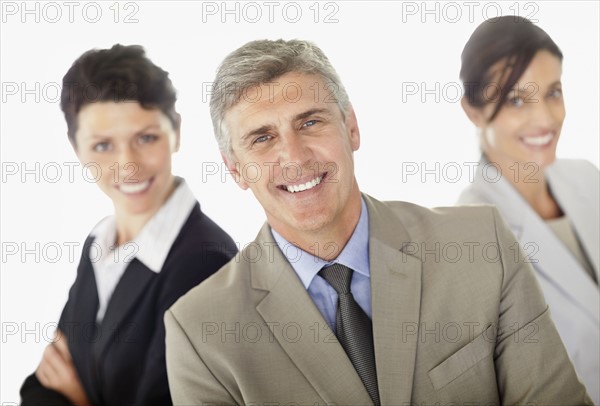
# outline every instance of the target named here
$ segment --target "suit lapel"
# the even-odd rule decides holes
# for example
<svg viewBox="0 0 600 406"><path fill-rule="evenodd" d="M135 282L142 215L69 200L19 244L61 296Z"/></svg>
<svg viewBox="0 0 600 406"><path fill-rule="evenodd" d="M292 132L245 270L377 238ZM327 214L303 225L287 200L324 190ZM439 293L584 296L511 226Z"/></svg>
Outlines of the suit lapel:
<svg viewBox="0 0 600 406"><path fill-rule="evenodd" d="M489 201L493 202L501 212L502 216L518 239L525 256L538 273L551 281L553 285L594 320L598 322L598 309L600 305L597 287L590 279L585 271L566 247L522 197L506 179L501 178L495 183L491 183L483 179L479 169L473 185Z"/></svg>
<svg viewBox="0 0 600 406"><path fill-rule="evenodd" d="M81 279L74 291L76 295L72 309L71 320L61 320L61 322L70 322L95 323L99 303L97 290L94 271L92 263L89 258L89 254L90 247L95 238L89 236L82 249L82 260L81 267L83 268L78 271ZM79 340L74 337L75 342Z"/></svg>
<svg viewBox="0 0 600 406"><path fill-rule="evenodd" d="M388 207L364 194L369 214L369 247L374 338L379 391L382 404L409 404L411 400L417 345L417 334L405 334L404 328L418 330L421 294L421 259L405 254L402 250L411 240L404 226Z"/></svg>
<svg viewBox="0 0 600 406"><path fill-rule="evenodd" d="M145 290L148 284L156 275L142 263L138 260L134 258L129 265L118 283L109 302L106 312L101 325L101 333L96 344L96 353L98 357L101 357L111 340L122 328L121 324L123 320L129 313Z"/></svg>
<svg viewBox="0 0 600 406"><path fill-rule="evenodd" d="M571 182L564 177L564 171L555 165L549 167L546 173L553 195L569 219L581 244L582 245L596 275L596 279L599 280L600 254L598 249L599 243L599 233L597 226L599 222L598 199L598 189L593 187L573 187ZM568 172L568 177L576 177L576 173Z"/></svg>
<svg viewBox="0 0 600 406"><path fill-rule="evenodd" d="M523 248L526 259L532 262L532 266L540 273L551 280L557 289L561 291L582 309L592 319L597 323L599 322L600 299L597 286L588 275L571 253L554 233L550 230L545 230L549 227L536 216L526 216L519 240Z"/></svg>
<svg viewBox="0 0 600 406"><path fill-rule="evenodd" d="M251 282L253 288L269 292L255 308L270 328L275 338L292 361L308 380L325 402L339 404L373 404L349 359L294 271L279 249L275 248L266 255L262 255L260 260L251 264ZM260 247L271 247L275 246L269 227L266 223L255 242Z"/></svg>

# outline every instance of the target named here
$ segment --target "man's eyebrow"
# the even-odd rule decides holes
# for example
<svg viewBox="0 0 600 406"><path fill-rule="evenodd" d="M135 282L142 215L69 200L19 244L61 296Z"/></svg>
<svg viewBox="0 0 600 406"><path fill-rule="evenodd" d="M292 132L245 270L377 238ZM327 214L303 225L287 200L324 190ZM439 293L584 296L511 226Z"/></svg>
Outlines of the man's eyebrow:
<svg viewBox="0 0 600 406"><path fill-rule="evenodd" d="M294 117L294 121L299 121L307 118L311 116L316 114L320 114L331 115L330 111L328 110L323 108L320 108L316 109L311 109L305 112L301 113L300 113Z"/></svg>
<svg viewBox="0 0 600 406"><path fill-rule="evenodd" d="M246 143L248 139L256 135L263 134L272 130L274 126L270 125L264 125L260 127L249 131L243 135L240 140L241 143ZM293 121L300 121L309 117L313 115L318 114L331 115L330 111L326 109L320 108L315 109L311 109L307 111L300 113L293 117Z"/></svg>
<svg viewBox="0 0 600 406"><path fill-rule="evenodd" d="M246 143L248 138L250 138L256 135L263 134L269 131L273 128L271 125L264 125L256 129L252 130L251 130L243 135L240 140L242 143Z"/></svg>

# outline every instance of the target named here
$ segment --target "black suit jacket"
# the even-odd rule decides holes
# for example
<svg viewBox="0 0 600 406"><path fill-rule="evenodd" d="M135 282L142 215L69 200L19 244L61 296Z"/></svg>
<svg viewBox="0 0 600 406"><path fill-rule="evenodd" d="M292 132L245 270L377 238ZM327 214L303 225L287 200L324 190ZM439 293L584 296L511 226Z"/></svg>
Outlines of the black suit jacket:
<svg viewBox="0 0 600 406"><path fill-rule="evenodd" d="M70 290L69 297L59 321L59 327L68 339L68 343L74 364L91 403L95 405L168 405L171 401L166 374L164 312L182 295L219 269L236 254L237 248L232 239L216 224L202 212L197 202L173 244L160 273L153 272L141 262L134 258L127 268L112 295L102 323L98 325L95 320L98 307L98 296L93 268L88 253L94 237L88 237L84 245L82 258L78 267L76 280ZM68 400L60 394L42 386L33 374L27 378L21 389L22 405L69 404Z"/></svg>

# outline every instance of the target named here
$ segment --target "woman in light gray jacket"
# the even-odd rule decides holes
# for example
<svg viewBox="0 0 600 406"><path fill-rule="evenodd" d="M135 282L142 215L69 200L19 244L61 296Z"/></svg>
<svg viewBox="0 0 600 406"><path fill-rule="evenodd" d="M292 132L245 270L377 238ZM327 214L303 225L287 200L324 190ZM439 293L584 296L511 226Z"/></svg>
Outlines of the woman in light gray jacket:
<svg viewBox="0 0 600 406"><path fill-rule="evenodd" d="M460 196L458 204L486 203L496 205L518 239L528 261L532 262L555 322L576 369L596 404L600 404L600 307L598 283L599 261L599 172L591 163L580 160L556 160L556 149L565 115L561 79L563 54L545 31L523 18L512 16L504 16L485 21L474 32L463 50L461 76L465 89L462 105L468 117L477 128L482 156L474 181Z"/></svg>

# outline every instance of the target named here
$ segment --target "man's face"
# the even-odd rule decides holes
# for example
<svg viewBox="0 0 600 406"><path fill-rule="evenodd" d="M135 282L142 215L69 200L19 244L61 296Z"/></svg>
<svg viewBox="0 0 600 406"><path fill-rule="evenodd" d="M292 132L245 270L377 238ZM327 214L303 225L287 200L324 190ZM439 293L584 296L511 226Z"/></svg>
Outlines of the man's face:
<svg viewBox="0 0 600 406"><path fill-rule="evenodd" d="M225 114L224 125L231 138L232 155L224 158L242 190L250 188L264 209L270 225L292 243L315 233L328 234L354 226L360 212L360 193L354 175L353 151L359 149L360 137L355 115L351 108L345 119L336 102L319 76L294 73L288 73L269 83L249 89L238 103Z"/></svg>

